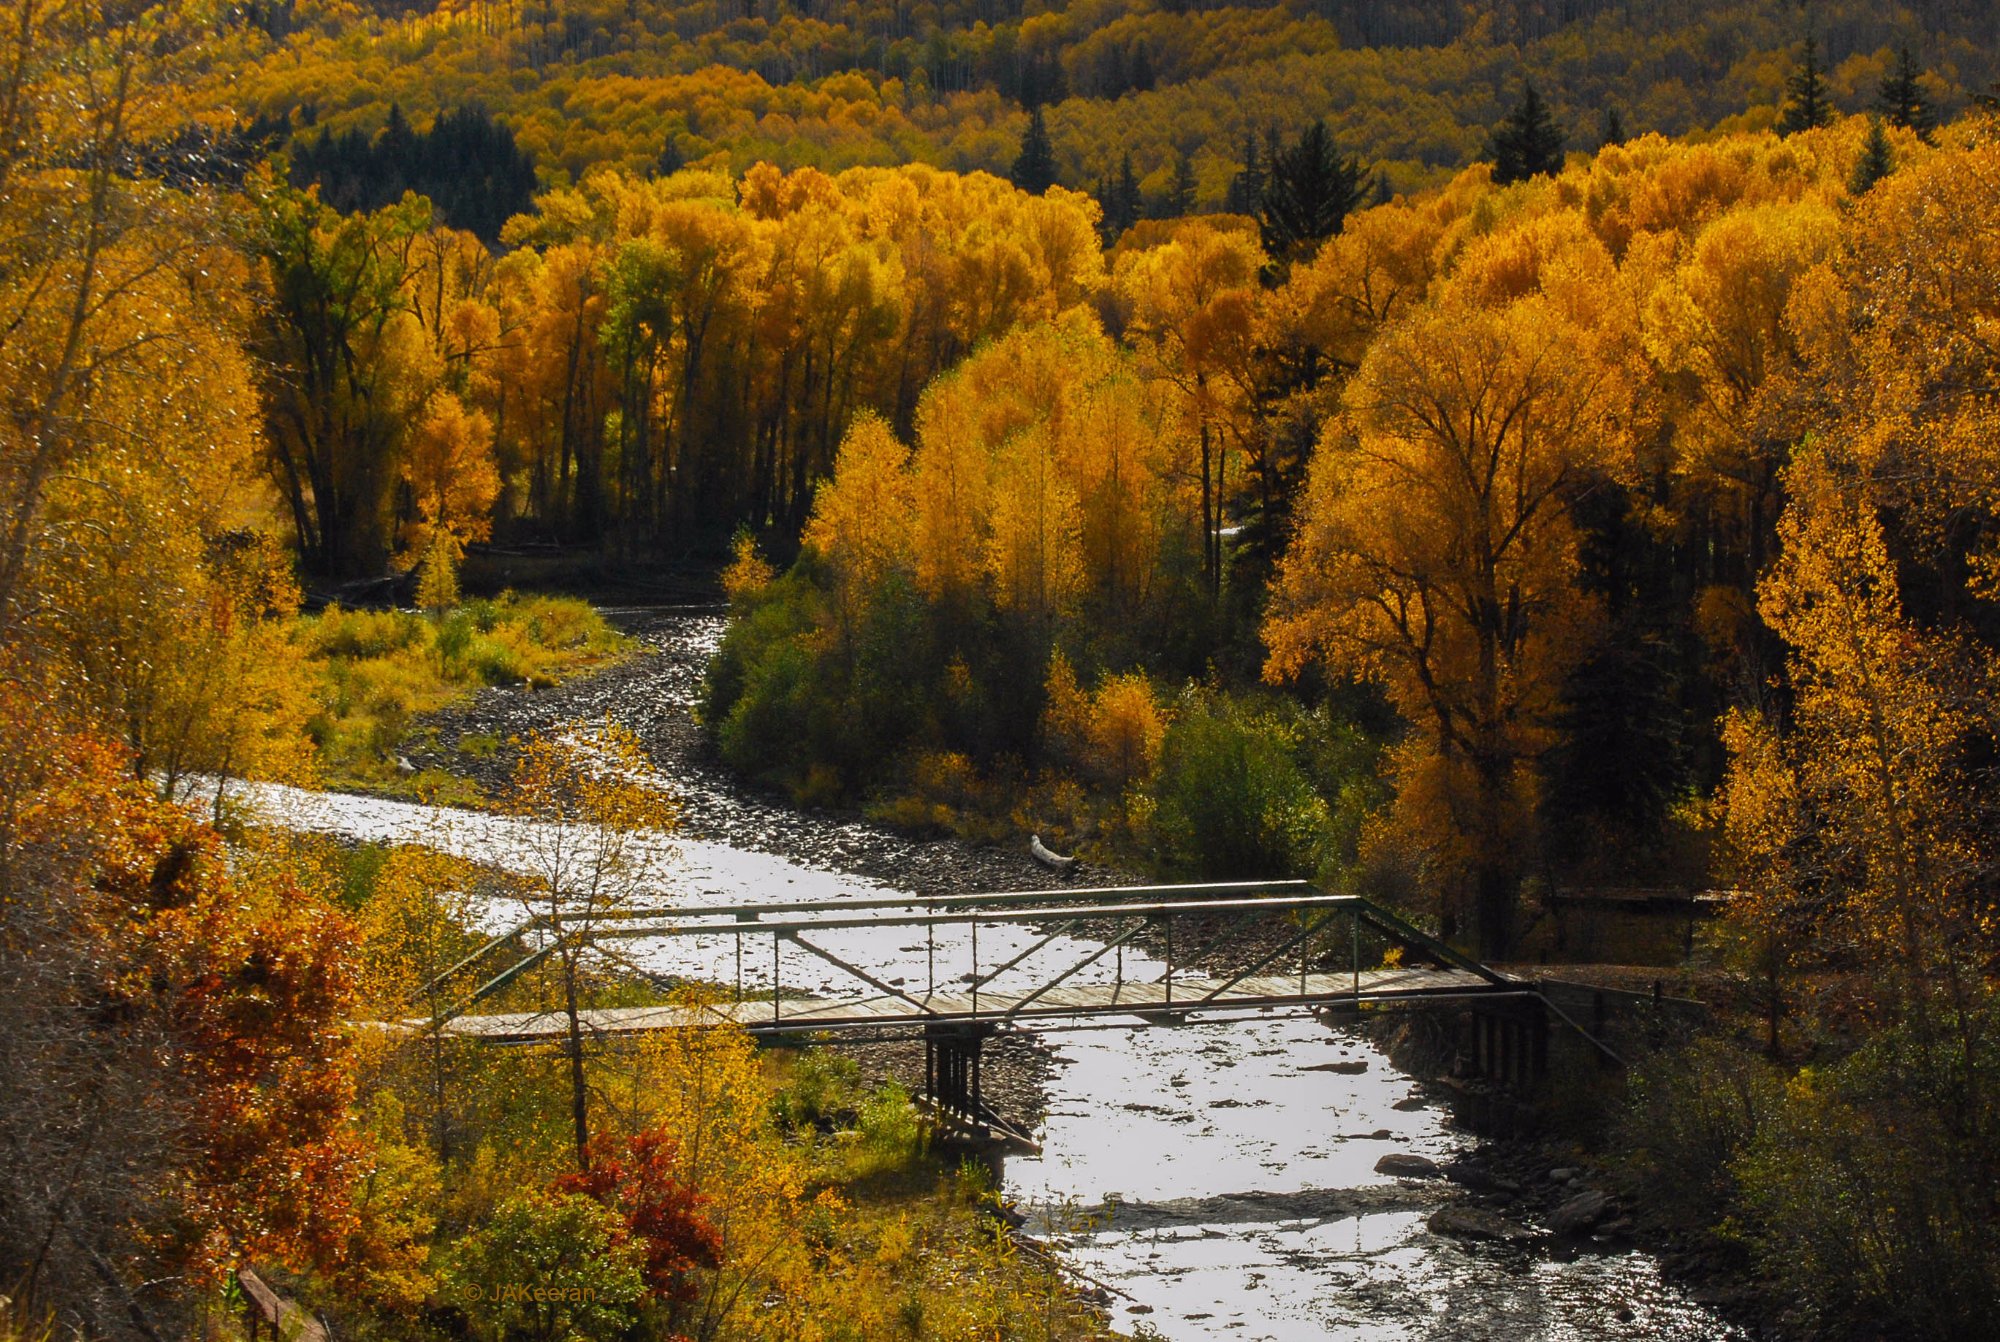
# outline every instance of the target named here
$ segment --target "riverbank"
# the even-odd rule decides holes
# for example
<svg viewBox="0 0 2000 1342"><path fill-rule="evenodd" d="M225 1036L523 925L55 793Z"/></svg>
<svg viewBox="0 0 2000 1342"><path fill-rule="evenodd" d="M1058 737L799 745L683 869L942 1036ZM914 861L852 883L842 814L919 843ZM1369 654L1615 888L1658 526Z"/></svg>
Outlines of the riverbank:
<svg viewBox="0 0 2000 1342"><path fill-rule="evenodd" d="M1418 1155L1448 1169L1473 1144L1353 1031L1302 1019L1265 1018L1166 1028L1047 1034L1011 1067L1002 1045L1000 1078L986 1093L1014 1121L1041 1125L1044 1157L1008 1163L1003 1189L1029 1217L1061 1222L1072 1211L1092 1224L1065 1239L1064 1260L1131 1297L1118 1310L1172 1338L1209 1337L1224 1326L1253 1339L1401 1337L1448 1298L1467 1338L1513 1338L1543 1319L1589 1337L1626 1327L1616 1310L1636 1310L1633 1338L1706 1340L1736 1334L1660 1283L1649 1258L1630 1250L1567 1262L1528 1258L1511 1246L1432 1232L1429 1218L1468 1198L1464 1186L1379 1172L1383 1155ZM828 897L876 881L895 889L1042 888L1069 883L1014 849L902 835L842 814L799 810L740 785L707 756L691 712L720 616L654 609L611 612L624 627L662 648L563 687L482 694L436 720L441 746L458 733L519 733L573 718L615 718L637 730L660 771L684 800L674 887L707 900ZM388 834L407 819L353 800L324 823L355 833ZM467 845L504 856L509 822L497 815L464 821ZM871 1074L920 1076L919 1052L863 1062ZM1083 868L1074 883L1101 884L1129 878L1108 868ZM496 751L471 761L497 781L504 761ZM867 952L893 958L893 940Z"/></svg>
<svg viewBox="0 0 2000 1342"><path fill-rule="evenodd" d="M1563 1258L1639 1248L1659 1263L1663 1277L1755 1339L1783 1337L1787 1302L1754 1275L1744 1246L1719 1240L1711 1223L1672 1213L1646 1192L1630 1142L1625 1068L1645 1068L1659 1050L1679 1045L1714 1025L1683 1009L1674 1028L1662 1030L1659 1015L1645 1010L1646 1020L1601 1017L1591 1022L1616 1044L1625 1065L1579 1062L1597 1050L1570 1038L1569 1067L1553 1067L1529 1089L1504 1087L1480 1078L1467 1050L1468 1012L1442 1005L1380 1014L1368 1023L1367 1032L1399 1067L1418 1078L1480 1144L1439 1168L1440 1176L1461 1187L1479 1219L1466 1222L1461 1233L1516 1239L1528 1251ZM1551 1018L1551 1032L1574 1034L1570 1026ZM1625 1001L1645 1008L1642 994L1628 994Z"/></svg>

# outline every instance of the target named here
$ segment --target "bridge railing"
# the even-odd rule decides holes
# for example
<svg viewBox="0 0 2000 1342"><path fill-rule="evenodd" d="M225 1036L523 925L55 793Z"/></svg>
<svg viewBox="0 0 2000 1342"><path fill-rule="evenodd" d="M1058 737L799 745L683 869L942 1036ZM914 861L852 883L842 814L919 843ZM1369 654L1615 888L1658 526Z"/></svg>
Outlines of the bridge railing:
<svg viewBox="0 0 2000 1342"><path fill-rule="evenodd" d="M1359 896L1327 894L1307 881L1267 881L976 893L930 897L904 895L726 905L656 903L578 919L577 934L604 951L612 942L721 937L733 941L736 1002L771 1000L769 1027L779 1026L784 1012L784 949L791 946L832 968L862 989L903 1004L909 1018L1004 1021L1048 1014L1048 996L1109 956L1123 984L1125 948L1148 932L1163 955L1159 1006L1172 1011L1227 1006L1237 986L1297 957L1299 1001L1332 995L1324 981L1310 993L1307 982L1316 953L1323 972L1334 962L1330 941L1346 922L1352 996L1362 995L1362 931L1438 965L1475 976L1494 988L1510 982L1382 906ZM921 928L926 943L926 979L922 997L902 980L858 964L822 942L829 933ZM547 958L568 922L561 914L530 920L494 938L446 973L462 973L501 946L540 938L505 969L482 982L449 1013L456 1017L516 980ZM1191 962L1215 965L1213 942L1190 946L1175 931L1198 919L1198 930L1236 930L1247 919L1289 916L1297 929L1254 946L1207 978L1192 995L1176 996L1176 984ZM1087 923L1092 946L1058 970L1038 972L1028 987L997 996L991 985ZM940 988L936 970L940 935L958 930L969 933L971 972ZM981 961L980 929L1002 927L1033 929L1027 943ZM759 938L769 938L769 984L746 982L744 963L764 960Z"/></svg>

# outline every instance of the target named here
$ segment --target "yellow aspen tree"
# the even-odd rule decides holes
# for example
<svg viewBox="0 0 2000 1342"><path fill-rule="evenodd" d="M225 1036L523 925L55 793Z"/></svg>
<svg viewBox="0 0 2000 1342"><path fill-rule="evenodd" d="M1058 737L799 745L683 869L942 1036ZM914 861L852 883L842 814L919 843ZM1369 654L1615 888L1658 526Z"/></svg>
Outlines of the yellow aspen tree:
<svg viewBox="0 0 2000 1342"><path fill-rule="evenodd" d="M492 425L483 413L469 410L454 394L442 393L433 398L414 430L402 466L402 475L417 514L405 528L405 545L412 553L426 553L439 537L448 538L455 548L466 542L484 540L491 534L492 511L501 483L492 453Z"/></svg>
<svg viewBox="0 0 2000 1342"><path fill-rule="evenodd" d="M600 957L592 942L602 926L628 908L649 885L652 859L675 822L675 808L655 782L639 739L619 725L570 722L528 738L514 768L509 797L510 809L534 822L525 829L523 858L511 887L515 900L540 923L539 934L556 970L564 1018L572 1134L578 1164L587 1165L591 1132L582 1015Z"/></svg>
<svg viewBox="0 0 2000 1342"><path fill-rule="evenodd" d="M1145 356L1148 371L1172 384L1184 399L1194 428L1198 459L1185 468L1199 483L1204 567L1212 595L1221 584L1223 511L1228 489L1229 441L1242 442L1247 432L1259 277L1264 260L1260 247L1246 235L1198 222L1181 226L1170 241L1158 247L1118 258L1117 288L1131 309L1130 337Z"/></svg>
<svg viewBox="0 0 2000 1342"><path fill-rule="evenodd" d="M995 602L1001 608L1046 631L1070 609L1083 584L1080 504L1075 483L1064 467L1057 430L1046 421L1017 432L1002 444L994 459L994 479L1006 482L994 492L986 559Z"/></svg>
<svg viewBox="0 0 2000 1342"><path fill-rule="evenodd" d="M1408 816L1414 827L1462 835L1472 890L1448 893L1444 922L1453 936L1470 910L1483 954L1508 951L1532 765L1553 739L1562 676L1590 644L1595 604L1576 584L1577 554L1568 501L1605 463L1616 432L1617 397L1610 372L1590 358L1589 336L1561 320L1539 297L1496 310L1452 304L1430 310L1384 334L1364 360L1314 461L1297 533L1279 567L1264 631L1269 679L1284 680L1312 663L1381 680L1418 735L1417 752L1447 784L1441 789L1405 789L1411 807L1422 794L1443 798L1445 817Z"/></svg>
<svg viewBox="0 0 2000 1342"><path fill-rule="evenodd" d="M1755 892L1750 915L1769 929L1868 948L1872 961L1895 969L1881 978L1900 998L1893 1007L1923 1032L1927 997L1940 976L1959 993L1980 945L1990 945L1994 926L1966 885L1982 864L1977 822L1952 768L1972 723L1961 706L1982 676L1963 647L1926 633L1905 617L1894 566L1868 489L1852 474L1816 451L1801 455L1785 475L1791 499L1779 524L1780 558L1759 589L1759 611L1786 646L1791 705L1785 730L1740 710L1724 721L1732 762L1725 790L1727 833Z"/></svg>
<svg viewBox="0 0 2000 1342"><path fill-rule="evenodd" d="M857 418L844 437L832 480L820 487L802 541L824 557L835 573L837 617L845 646L851 646L871 596L892 575L908 574L912 567L912 495L908 449L881 418L868 413Z"/></svg>
<svg viewBox="0 0 2000 1342"><path fill-rule="evenodd" d="M962 601L976 588L982 568L991 499L990 454L980 435L978 403L968 381L957 375L947 375L926 392L917 416L918 447L915 454L914 535L917 580L922 591L933 601Z"/></svg>

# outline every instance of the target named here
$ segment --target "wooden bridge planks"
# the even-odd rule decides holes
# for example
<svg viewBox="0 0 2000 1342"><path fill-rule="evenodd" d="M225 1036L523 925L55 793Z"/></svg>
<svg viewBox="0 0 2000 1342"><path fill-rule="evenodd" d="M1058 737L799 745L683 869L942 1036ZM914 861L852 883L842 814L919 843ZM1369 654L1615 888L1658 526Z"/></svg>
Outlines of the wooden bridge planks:
<svg viewBox="0 0 2000 1342"><path fill-rule="evenodd" d="M737 1023L755 1032L914 1026L935 1022L1032 1022L1045 1024L1137 1014L1313 1004L1346 1000L1381 1002L1445 995L1477 995L1505 989L1475 974L1457 969L1393 968L1342 974L1276 975L1251 976L1225 988L1226 979L1195 977L1175 978L1170 999L1165 984L1155 981L1058 986L1023 1004L1033 991L979 991L975 1015L973 995L968 990L917 998L925 1009L892 995L833 1000L786 999L774 1014L770 1001L723 1002L702 1008L698 1018ZM456 1017L442 1028L446 1036L496 1042L519 1043L559 1039L567 1032L566 1018L558 1012ZM583 1014L584 1029L593 1036L640 1034L689 1024L688 1010L676 1006L594 1009ZM409 1022L412 1027L422 1029L428 1022Z"/></svg>

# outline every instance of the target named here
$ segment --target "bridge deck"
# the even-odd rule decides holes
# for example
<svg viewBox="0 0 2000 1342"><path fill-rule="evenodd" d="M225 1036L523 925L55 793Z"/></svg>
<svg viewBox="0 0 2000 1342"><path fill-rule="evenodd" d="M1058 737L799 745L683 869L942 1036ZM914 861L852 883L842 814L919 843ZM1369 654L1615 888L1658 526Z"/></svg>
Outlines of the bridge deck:
<svg viewBox="0 0 2000 1342"><path fill-rule="evenodd" d="M1036 992L985 991L902 997L888 994L848 999L785 999L774 1009L770 1000L716 1003L703 1009L708 1019L738 1023L756 1034L774 1034L907 1027L951 1023L1055 1022L1162 1013L1184 1013L1492 994L1508 987L1459 969L1398 968L1346 973L1256 975L1237 980L1192 976L1175 978L1170 988L1160 981L1062 985ZM562 1037L567 1025L559 1012L458 1016L442 1025L443 1035L499 1043L525 1043ZM630 1035L688 1024L687 1010L675 1006L593 1009L584 1013L585 1028L594 1035Z"/></svg>

